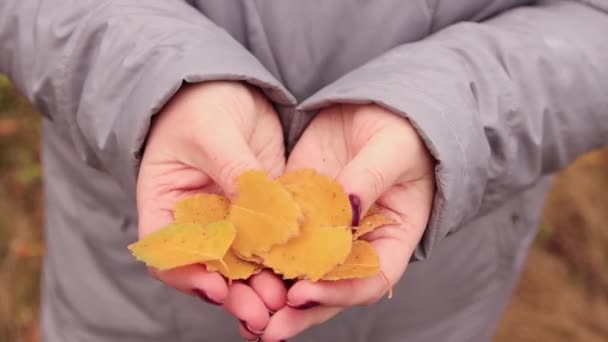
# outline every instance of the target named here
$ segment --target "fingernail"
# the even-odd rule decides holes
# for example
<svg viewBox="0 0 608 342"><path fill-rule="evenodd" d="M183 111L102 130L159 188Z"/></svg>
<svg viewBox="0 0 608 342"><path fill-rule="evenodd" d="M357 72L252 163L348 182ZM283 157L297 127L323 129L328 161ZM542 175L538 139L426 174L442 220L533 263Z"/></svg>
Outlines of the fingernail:
<svg viewBox="0 0 608 342"><path fill-rule="evenodd" d="M320 303L313 301L309 301L305 303L298 306L294 306L288 303L286 304L290 307L295 309L302 310L308 309L316 307L320 305Z"/></svg>
<svg viewBox="0 0 608 342"><path fill-rule="evenodd" d="M246 330L250 333L254 335L259 336L263 334L263 330L261 331L257 331L249 327L248 323L246 321L240 320L239 320L242 325L245 329Z"/></svg>
<svg viewBox="0 0 608 342"><path fill-rule="evenodd" d="M351 205L352 213L352 220L351 225L354 227L359 225L361 208L361 203L360 199L357 195L353 194L349 194L349 200Z"/></svg>
<svg viewBox="0 0 608 342"><path fill-rule="evenodd" d="M201 299L207 303L218 306L223 305L220 303L216 302L208 297L204 291L198 289L194 289L193 292Z"/></svg>

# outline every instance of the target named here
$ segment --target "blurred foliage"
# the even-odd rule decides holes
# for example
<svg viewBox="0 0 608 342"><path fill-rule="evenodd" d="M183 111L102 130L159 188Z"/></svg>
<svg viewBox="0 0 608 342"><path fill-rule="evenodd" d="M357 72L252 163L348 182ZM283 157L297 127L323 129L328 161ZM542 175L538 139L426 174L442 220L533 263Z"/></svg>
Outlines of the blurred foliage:
<svg viewBox="0 0 608 342"><path fill-rule="evenodd" d="M608 149L586 155L560 174L548 198L540 233L531 252L521 280L496 336L496 342L579 341L591 342L608 341L608 243L608 157ZM0 74L0 341L29 342L38 341L38 318L40 273L43 250L41 230L43 208L41 204L41 171L39 163L40 117Z"/></svg>
<svg viewBox="0 0 608 342"><path fill-rule="evenodd" d="M20 97L7 79L0 75L0 341L34 341L37 333L37 327L42 244L41 228L42 218L41 195L41 174L39 155L40 118L24 98Z"/></svg>

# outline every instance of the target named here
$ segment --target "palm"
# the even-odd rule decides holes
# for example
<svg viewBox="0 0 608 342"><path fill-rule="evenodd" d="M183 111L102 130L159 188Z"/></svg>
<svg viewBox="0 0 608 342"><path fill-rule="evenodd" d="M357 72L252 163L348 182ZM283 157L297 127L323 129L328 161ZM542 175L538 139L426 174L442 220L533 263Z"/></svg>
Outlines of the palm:
<svg viewBox="0 0 608 342"><path fill-rule="evenodd" d="M172 209L176 201L187 196L200 192L221 194L229 196L234 195L234 184L219 184L214 174L220 175L229 181L235 178L245 165L233 164L229 161L219 164L214 161L222 158L221 154L231 154L228 146L219 146L224 139L218 137L223 131L220 125L230 125L234 123L216 121L213 127L200 132L202 141L197 144L163 144L167 141L175 141L172 136L162 137L156 140L152 134L157 133L152 131L147 151L154 151L145 154L140 168L138 190L138 205L146 208L146 215L141 215L142 220L150 219L150 222L140 222L140 234L144 235L156 230L172 221ZM262 115L259 120L247 120L238 128L246 144L260 167L275 177L281 174L285 166L282 135L278 134L279 124L276 117L269 115ZM206 151L187 151L199 147L199 145L207 146ZM160 132L159 134L176 135L180 132L169 132Z"/></svg>
<svg viewBox="0 0 608 342"><path fill-rule="evenodd" d="M434 186L433 161L416 134L410 134L413 130L406 120L386 111L379 112L368 107L341 106L326 112L316 118L306 130L290 157L287 166L287 170L302 168L314 168L323 173L336 178L351 191L360 192L372 192L377 194L375 202L395 214L401 224L426 225L427 216L417 217L411 214L429 205L428 188ZM345 172L345 168L358 156L364 148L367 155L375 155L374 159L359 161L355 167L357 172ZM374 189L362 189L352 177L363 173L372 180ZM385 175L374 163L390 164L395 173L396 181L388 184L390 176ZM363 209L367 209L372 204L368 200Z"/></svg>

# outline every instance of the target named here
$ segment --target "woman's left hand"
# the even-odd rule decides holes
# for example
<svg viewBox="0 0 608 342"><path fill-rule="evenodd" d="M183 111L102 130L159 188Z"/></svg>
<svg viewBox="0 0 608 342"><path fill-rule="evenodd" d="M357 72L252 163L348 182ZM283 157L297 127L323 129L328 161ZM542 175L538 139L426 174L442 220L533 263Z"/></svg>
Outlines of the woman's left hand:
<svg viewBox="0 0 608 342"><path fill-rule="evenodd" d="M421 139L408 120L379 106L373 105L337 105L320 112L303 134L287 163L287 171L303 168L313 168L322 173L335 177L347 192L360 200L360 213L365 211L374 203L380 205L386 214L395 220L397 224L380 228L364 237L375 247L379 257L381 269L392 286L401 278L413 252L420 241L430 216L435 188L434 168L435 163ZM272 316L262 336L263 341L279 341L291 338L309 328L327 321L346 308L352 306L372 304L382 298L390 287L380 275L367 278L326 282L297 281L289 290L287 296L289 305L281 309Z"/></svg>

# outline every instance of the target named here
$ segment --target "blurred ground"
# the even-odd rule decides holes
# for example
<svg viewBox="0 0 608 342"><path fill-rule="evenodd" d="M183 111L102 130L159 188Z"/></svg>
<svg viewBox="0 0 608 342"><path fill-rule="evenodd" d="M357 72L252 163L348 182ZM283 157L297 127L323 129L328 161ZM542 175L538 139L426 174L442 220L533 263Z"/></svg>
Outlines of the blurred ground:
<svg viewBox="0 0 608 342"><path fill-rule="evenodd" d="M593 342L608 341L608 148L585 156L559 175L556 185L548 198L540 233L530 254L518 288L497 333L496 342L519 341L523 342L542 341L564 342L577 341ZM0 342L37 342L37 329L40 269L43 251L40 227L42 222L41 185L39 159L39 117L16 92L5 79L0 76Z"/></svg>
<svg viewBox="0 0 608 342"><path fill-rule="evenodd" d="M496 338L496 342L519 341L568 341L603 342L608 341L608 148L583 156L560 174L547 200L540 232L529 256L525 270Z"/></svg>

